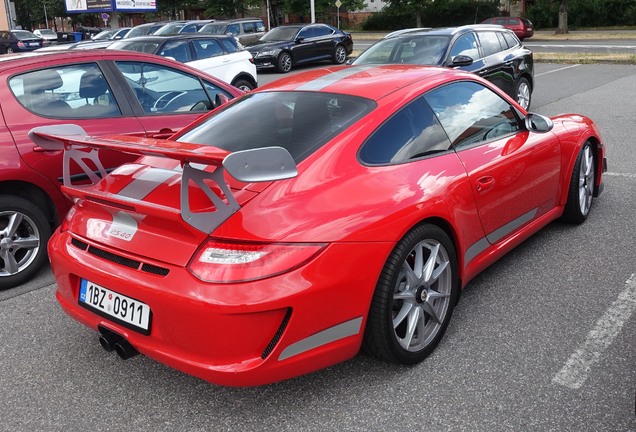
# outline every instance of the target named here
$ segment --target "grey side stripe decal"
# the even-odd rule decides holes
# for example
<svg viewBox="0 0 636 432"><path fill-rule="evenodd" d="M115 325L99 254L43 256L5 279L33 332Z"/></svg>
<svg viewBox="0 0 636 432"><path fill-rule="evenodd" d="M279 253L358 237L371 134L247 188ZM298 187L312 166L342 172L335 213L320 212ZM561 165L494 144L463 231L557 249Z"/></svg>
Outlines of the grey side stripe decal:
<svg viewBox="0 0 636 432"><path fill-rule="evenodd" d="M482 238L469 247L465 254L464 259L465 266L480 253L487 249L490 244L493 244L513 231L531 220L535 217L538 210L537 208L532 210L501 227Z"/></svg>
<svg viewBox="0 0 636 432"><path fill-rule="evenodd" d="M345 78L366 70L372 69L377 67L377 65L366 65L364 66L359 66L348 68L329 74L307 83L297 88L298 91L318 91Z"/></svg>
<svg viewBox="0 0 636 432"><path fill-rule="evenodd" d="M349 336L359 334L362 321L362 316L324 330L288 346L280 355L278 360L281 361L324 345L328 343L342 339Z"/></svg>
<svg viewBox="0 0 636 432"><path fill-rule="evenodd" d="M514 230L528 222L534 218L538 210L537 208L532 210L501 227L486 236L488 240L491 244L496 242L507 235Z"/></svg>

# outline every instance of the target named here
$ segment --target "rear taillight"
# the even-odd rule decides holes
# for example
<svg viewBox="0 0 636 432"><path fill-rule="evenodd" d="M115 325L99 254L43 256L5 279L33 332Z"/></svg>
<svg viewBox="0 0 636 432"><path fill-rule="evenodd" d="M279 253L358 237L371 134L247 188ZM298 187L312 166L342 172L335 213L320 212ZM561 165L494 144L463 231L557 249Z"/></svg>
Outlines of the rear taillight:
<svg viewBox="0 0 636 432"><path fill-rule="evenodd" d="M290 271L301 266L321 251L326 245L321 243L302 244L296 243L248 243L228 242L208 239L197 251L188 266L189 271L195 276L205 282L224 283L232 283L250 281L262 279Z"/></svg>
<svg viewBox="0 0 636 432"><path fill-rule="evenodd" d="M20 41L18 43L17 41L17 46L20 48L25 48L26 44L25 46L24 42Z"/></svg>

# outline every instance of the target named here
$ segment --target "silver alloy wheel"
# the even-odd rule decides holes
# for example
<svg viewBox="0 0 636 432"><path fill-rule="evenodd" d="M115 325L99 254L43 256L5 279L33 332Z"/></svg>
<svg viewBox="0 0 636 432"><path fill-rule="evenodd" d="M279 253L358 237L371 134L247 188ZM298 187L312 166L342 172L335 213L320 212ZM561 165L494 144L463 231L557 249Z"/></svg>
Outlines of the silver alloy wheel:
<svg viewBox="0 0 636 432"><path fill-rule="evenodd" d="M279 66L281 71L284 72L289 72L292 68L292 60L291 56L287 53L282 53L280 58L279 61Z"/></svg>
<svg viewBox="0 0 636 432"><path fill-rule="evenodd" d="M441 329L449 309L452 286L452 270L448 253L445 247L437 240L427 239L416 244L402 265L393 296L393 327L396 338L402 348L410 352L417 352L427 347L433 340Z"/></svg>
<svg viewBox="0 0 636 432"><path fill-rule="evenodd" d="M529 84L524 80L519 83L517 90L517 101L520 106L525 109L528 109L530 103L531 93Z"/></svg>
<svg viewBox="0 0 636 432"><path fill-rule="evenodd" d="M336 48L334 55L335 62L338 64L343 64L346 60L346 50L342 45L338 45Z"/></svg>
<svg viewBox="0 0 636 432"><path fill-rule="evenodd" d="M580 210L583 215L587 215L589 212L591 207L593 195L593 190L595 181L594 162L591 145L587 145L583 150L582 160L581 161L579 171L579 202Z"/></svg>
<svg viewBox="0 0 636 432"><path fill-rule="evenodd" d="M9 276L18 273L27 268L36 259L40 246L40 234L34 221L29 217L23 213L12 211L0 212L0 277Z"/></svg>

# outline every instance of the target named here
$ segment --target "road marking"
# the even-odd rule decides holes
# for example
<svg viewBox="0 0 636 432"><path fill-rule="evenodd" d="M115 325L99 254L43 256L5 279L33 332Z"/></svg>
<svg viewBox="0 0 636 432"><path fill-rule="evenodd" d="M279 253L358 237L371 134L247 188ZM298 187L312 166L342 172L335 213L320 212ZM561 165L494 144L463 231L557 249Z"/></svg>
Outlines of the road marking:
<svg viewBox="0 0 636 432"><path fill-rule="evenodd" d="M586 45L580 44L531 44L525 43L524 45L527 47L557 48L580 48L593 49L597 48L612 49L636 49L636 45L618 45L584 44Z"/></svg>
<svg viewBox="0 0 636 432"><path fill-rule="evenodd" d="M561 71L576 67L581 66L580 64L574 64L576 65L572 65L564 67L549 71L538 74L535 74L535 77L537 77L545 75L552 73Z"/></svg>
<svg viewBox="0 0 636 432"><path fill-rule="evenodd" d="M626 173L621 173L607 172L603 174L603 176L618 177L634 179L636 179L636 174Z"/></svg>
<svg viewBox="0 0 636 432"><path fill-rule="evenodd" d="M626 282L625 288L608 308L597 322L594 328L589 332L585 341L570 357L560 371L553 377L552 382L573 389L578 389L583 385L591 371L591 367L600 360L601 356L619 333L623 326L630 318L636 309L636 275L632 274Z"/></svg>

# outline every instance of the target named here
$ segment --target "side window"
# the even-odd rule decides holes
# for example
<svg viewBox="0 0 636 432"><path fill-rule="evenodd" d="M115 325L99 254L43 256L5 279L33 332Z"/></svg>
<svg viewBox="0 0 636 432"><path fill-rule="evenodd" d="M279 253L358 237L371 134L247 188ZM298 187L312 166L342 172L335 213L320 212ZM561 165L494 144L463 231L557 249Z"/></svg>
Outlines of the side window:
<svg viewBox="0 0 636 432"><path fill-rule="evenodd" d="M310 39L310 38L314 37L314 27L310 27L303 29L298 35L298 37L306 39Z"/></svg>
<svg viewBox="0 0 636 432"><path fill-rule="evenodd" d="M232 37L229 38L217 39L218 42L220 42L224 50L229 53L237 52L240 50L237 41Z"/></svg>
<svg viewBox="0 0 636 432"><path fill-rule="evenodd" d="M262 21L258 21L256 24L256 28L257 32L265 32L266 30L264 23Z"/></svg>
<svg viewBox="0 0 636 432"><path fill-rule="evenodd" d="M496 34L499 40L500 46L501 46L503 50L507 50L509 48L508 43L504 37L503 33L501 32L496 32Z"/></svg>
<svg viewBox="0 0 636 432"><path fill-rule="evenodd" d="M360 159L365 163L375 165L397 163L401 163L450 149L449 139L437 120L433 112L424 99L420 98L402 109L385 122L363 145L359 154Z"/></svg>
<svg viewBox="0 0 636 432"><path fill-rule="evenodd" d="M98 65L94 63L87 63L39 70L12 77L9 81L9 87L14 95L26 109L44 117L65 118L95 118L119 116L121 112L113 96L111 90Z"/></svg>
<svg viewBox="0 0 636 432"><path fill-rule="evenodd" d="M203 83L196 77L172 68L141 62L116 62L116 65L123 74L134 93L138 102L146 114L161 114L183 112L188 113L192 111L206 111L216 107L222 95L229 99L233 96L210 83Z"/></svg>
<svg viewBox="0 0 636 432"><path fill-rule="evenodd" d="M450 58L452 59L458 55L465 55L470 57L474 60L480 59L479 51L476 39L474 33L466 33L468 34L461 35L454 43L451 49L450 54Z"/></svg>
<svg viewBox="0 0 636 432"><path fill-rule="evenodd" d="M227 26L225 34L230 33L233 35L237 35L240 34L240 28L239 24L231 24Z"/></svg>
<svg viewBox="0 0 636 432"><path fill-rule="evenodd" d="M189 49L188 45L188 41L173 41L165 44L162 48L157 54L164 57L170 57L180 62L184 63L192 60Z"/></svg>
<svg viewBox="0 0 636 432"><path fill-rule="evenodd" d="M243 30L245 34L248 34L255 33L256 29L256 24L252 22L245 22L247 23L243 23Z"/></svg>
<svg viewBox="0 0 636 432"><path fill-rule="evenodd" d="M456 149L470 146L493 140L520 130L519 121L510 105L496 93L480 84L473 82L458 82L443 86L427 93L424 97L431 107Z"/></svg>
<svg viewBox="0 0 636 432"><path fill-rule="evenodd" d="M514 34L510 32L504 32L503 34L506 41L509 47L514 47L520 44L520 43Z"/></svg>
<svg viewBox="0 0 636 432"><path fill-rule="evenodd" d="M331 35L334 31L332 29L326 26L316 26L314 30L314 37L323 37Z"/></svg>
<svg viewBox="0 0 636 432"><path fill-rule="evenodd" d="M192 42L196 56L197 60L209 58L225 54L224 53L223 50L219 44L215 40L211 39L193 39Z"/></svg>
<svg viewBox="0 0 636 432"><path fill-rule="evenodd" d="M195 33L197 32L197 28L196 24L191 24L184 26L180 32L181 33Z"/></svg>
<svg viewBox="0 0 636 432"><path fill-rule="evenodd" d="M478 35L484 54L484 58L499 52L503 49L502 48L496 33L494 32L479 32Z"/></svg>

